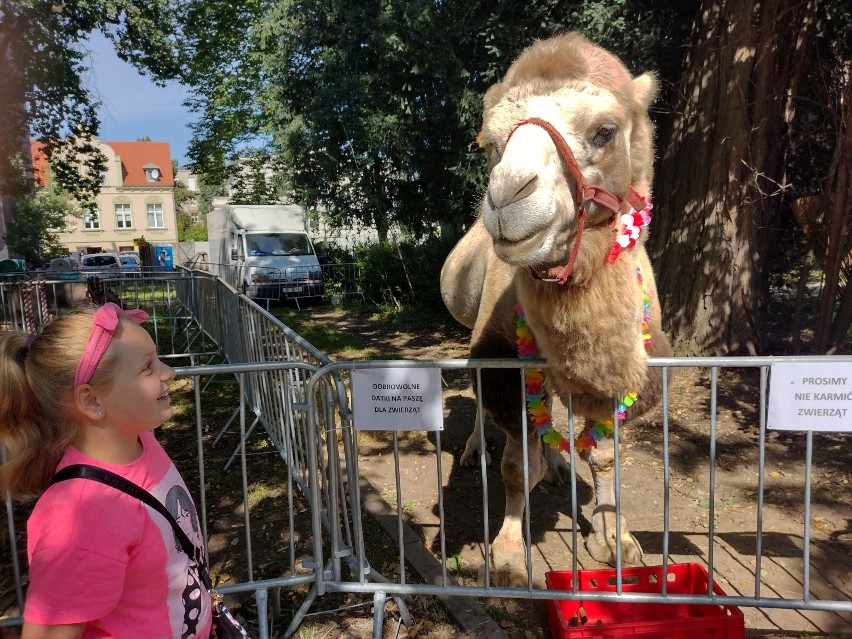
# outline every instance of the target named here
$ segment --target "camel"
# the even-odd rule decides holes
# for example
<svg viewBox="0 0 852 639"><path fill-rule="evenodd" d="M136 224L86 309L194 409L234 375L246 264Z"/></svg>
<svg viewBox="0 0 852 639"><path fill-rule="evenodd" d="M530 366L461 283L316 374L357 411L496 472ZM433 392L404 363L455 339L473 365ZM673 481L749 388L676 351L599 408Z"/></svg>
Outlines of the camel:
<svg viewBox="0 0 852 639"><path fill-rule="evenodd" d="M486 91L480 141L488 156L489 177L476 222L449 255L441 271L441 292L446 305L456 320L472 329L470 358L519 358L519 312L534 336L536 354L547 361L543 384L546 407L555 393L566 405L570 396L574 413L586 419L576 449L593 471L596 503L585 543L592 557L601 563L616 564L617 534L621 537L622 561L631 565L641 561L642 549L623 518L615 523L614 444L611 433L615 399L626 398L618 422L640 415L658 403L662 387L661 369L647 368L647 357L672 355L671 346L661 327L660 307L651 267L645 248L653 171L653 127L647 113L659 87L652 73L633 77L616 57L573 32L530 44L510 67L504 79ZM525 587L527 580L522 522L524 506L523 411L517 371L491 368L482 372L481 387L475 389L489 418L508 435L501 466L506 498L504 521L491 546L490 572L493 585ZM565 463L557 448L543 444L537 428L530 425L527 431L529 489L545 476L548 463ZM465 453L467 462L480 444L476 432ZM597 427L609 421L610 431Z"/></svg>

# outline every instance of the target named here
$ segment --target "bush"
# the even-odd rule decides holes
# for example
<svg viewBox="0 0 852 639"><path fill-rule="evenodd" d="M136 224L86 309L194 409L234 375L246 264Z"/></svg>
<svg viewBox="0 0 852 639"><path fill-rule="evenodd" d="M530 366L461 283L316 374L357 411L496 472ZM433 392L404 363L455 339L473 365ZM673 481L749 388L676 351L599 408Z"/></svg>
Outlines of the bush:
<svg viewBox="0 0 852 639"><path fill-rule="evenodd" d="M447 314L440 293L440 273L442 265L455 244L433 237L420 242L405 240L398 243L389 241L355 247L355 260L361 271L362 289L367 300L385 308L396 310L413 307L430 312Z"/></svg>

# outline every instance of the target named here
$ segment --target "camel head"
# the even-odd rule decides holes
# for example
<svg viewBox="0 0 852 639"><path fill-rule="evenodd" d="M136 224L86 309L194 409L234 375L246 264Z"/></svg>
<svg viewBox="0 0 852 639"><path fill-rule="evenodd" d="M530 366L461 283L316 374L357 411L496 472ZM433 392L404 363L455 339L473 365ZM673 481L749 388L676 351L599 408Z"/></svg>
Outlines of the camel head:
<svg viewBox="0 0 852 639"><path fill-rule="evenodd" d="M571 273L574 284L585 284L604 263L616 235L615 227L622 213L632 208L623 200L632 189L641 196L649 199L653 167L652 127L647 110L658 89L654 76L646 74L633 78L618 59L574 32L534 43L512 64L503 81L491 87L485 95L483 123L479 139L488 153L490 176L480 212L498 257L511 265L535 269L543 274L566 265L576 251ZM596 185L614 196L610 208L595 201L586 203L582 239L576 244L580 219L578 176L589 185ZM576 164L577 176L570 169L571 160L558 150L560 136Z"/></svg>

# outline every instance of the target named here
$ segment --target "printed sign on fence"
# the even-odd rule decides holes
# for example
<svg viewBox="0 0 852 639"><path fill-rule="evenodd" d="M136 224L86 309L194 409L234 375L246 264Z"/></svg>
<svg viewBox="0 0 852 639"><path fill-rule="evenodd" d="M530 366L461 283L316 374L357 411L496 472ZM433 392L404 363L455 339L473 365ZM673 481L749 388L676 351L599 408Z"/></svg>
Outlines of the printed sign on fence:
<svg viewBox="0 0 852 639"><path fill-rule="evenodd" d="M771 365L768 417L768 428L780 430L820 431L833 432L852 432L852 362L801 363L789 362Z"/></svg>
<svg viewBox="0 0 852 639"><path fill-rule="evenodd" d="M440 370L432 368L377 368L353 370L351 374L354 421L356 430L443 430L443 415Z"/></svg>

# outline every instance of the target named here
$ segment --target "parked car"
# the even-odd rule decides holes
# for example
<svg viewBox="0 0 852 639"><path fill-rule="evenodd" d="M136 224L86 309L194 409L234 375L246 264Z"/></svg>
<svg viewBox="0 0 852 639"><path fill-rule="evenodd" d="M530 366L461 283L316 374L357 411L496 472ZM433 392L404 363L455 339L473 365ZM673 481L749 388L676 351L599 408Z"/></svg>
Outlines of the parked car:
<svg viewBox="0 0 852 639"><path fill-rule="evenodd" d="M124 273L133 276L137 276L141 274L141 262L139 257L136 253L126 252L119 253L119 259L121 264L121 268Z"/></svg>
<svg viewBox="0 0 852 639"><path fill-rule="evenodd" d="M0 275L3 281L25 279L26 277L26 264L23 260L15 258L0 260Z"/></svg>
<svg viewBox="0 0 852 639"><path fill-rule="evenodd" d="M118 256L114 253L94 253L83 256L81 269L84 276L90 274L101 274L101 276L120 275L122 270L121 264Z"/></svg>

